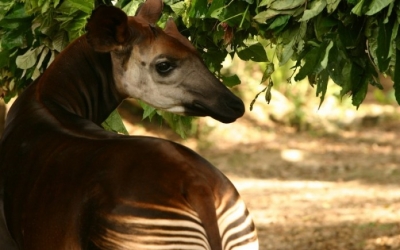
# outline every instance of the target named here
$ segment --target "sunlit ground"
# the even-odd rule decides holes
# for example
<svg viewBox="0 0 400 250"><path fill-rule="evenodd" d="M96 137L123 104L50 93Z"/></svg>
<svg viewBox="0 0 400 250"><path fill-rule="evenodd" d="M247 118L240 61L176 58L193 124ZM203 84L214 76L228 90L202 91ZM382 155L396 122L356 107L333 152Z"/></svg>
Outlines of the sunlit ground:
<svg viewBox="0 0 400 250"><path fill-rule="evenodd" d="M259 230L262 249L400 249L400 187L393 185L384 186L378 185L362 184L356 181L346 182L300 181L265 180L255 179L246 179L232 178L233 181L247 202Z"/></svg>

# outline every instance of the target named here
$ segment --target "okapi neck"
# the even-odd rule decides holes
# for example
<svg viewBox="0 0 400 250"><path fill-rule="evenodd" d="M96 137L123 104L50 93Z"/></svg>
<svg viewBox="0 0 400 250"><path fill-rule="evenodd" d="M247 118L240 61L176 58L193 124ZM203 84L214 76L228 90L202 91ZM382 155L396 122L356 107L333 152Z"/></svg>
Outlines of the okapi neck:
<svg viewBox="0 0 400 250"><path fill-rule="evenodd" d="M84 35L72 43L61 53L57 57L51 65L39 79L37 83L36 94L36 99L46 107L55 117L68 113L71 115L76 115L89 120L99 125L103 122L114 109L116 109L123 99L116 89L114 79L110 53L99 53L94 51L88 44Z"/></svg>

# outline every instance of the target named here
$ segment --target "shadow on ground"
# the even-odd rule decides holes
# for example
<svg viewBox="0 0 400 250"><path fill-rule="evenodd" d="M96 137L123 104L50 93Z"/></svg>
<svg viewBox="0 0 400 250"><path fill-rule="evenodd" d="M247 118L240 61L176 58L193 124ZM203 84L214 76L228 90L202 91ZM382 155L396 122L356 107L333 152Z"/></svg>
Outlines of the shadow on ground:
<svg viewBox="0 0 400 250"><path fill-rule="evenodd" d="M367 183L386 185L400 185L400 145L393 145L374 143L366 143L359 140L353 140L338 138L316 138L305 134L293 136L287 144L274 141L252 144L238 144L231 148L207 150L201 150L200 153L227 174L244 177L289 180L347 181L352 181L356 180Z"/></svg>

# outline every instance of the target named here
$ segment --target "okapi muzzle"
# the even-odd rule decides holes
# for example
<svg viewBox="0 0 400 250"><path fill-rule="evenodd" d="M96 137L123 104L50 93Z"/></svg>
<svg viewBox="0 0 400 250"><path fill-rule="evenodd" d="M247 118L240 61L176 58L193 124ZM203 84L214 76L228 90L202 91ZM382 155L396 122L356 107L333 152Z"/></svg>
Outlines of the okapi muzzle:
<svg viewBox="0 0 400 250"><path fill-rule="evenodd" d="M121 135L104 130L100 125L124 99L130 97L137 98L155 107L175 113L202 116L210 116L222 122L232 122L244 113L243 103L209 72L189 41L179 33L171 19L163 30L154 25L162 13L162 2L158 0L147 0L133 17L128 17L119 8L103 6L94 11L87 25L87 33L74 41L58 55L46 71L20 94L8 113L5 130L0 141L0 250L11 250L162 250L193 249L210 250L258 250L258 242L256 230L245 204L228 178L210 163L191 150L172 141L149 137Z"/></svg>

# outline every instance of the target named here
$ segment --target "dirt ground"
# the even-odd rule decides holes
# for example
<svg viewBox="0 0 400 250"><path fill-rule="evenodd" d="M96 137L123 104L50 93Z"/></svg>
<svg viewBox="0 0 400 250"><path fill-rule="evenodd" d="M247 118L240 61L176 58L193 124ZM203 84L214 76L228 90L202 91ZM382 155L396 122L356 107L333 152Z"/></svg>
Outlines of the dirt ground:
<svg viewBox="0 0 400 250"><path fill-rule="evenodd" d="M323 250L327 249L350 250L362 249L369 250L400 249L400 119L374 119L372 123L366 115L363 125L327 132L309 130L301 132L289 127L268 123L257 123L249 114L232 124L223 125L206 118L198 121L198 132L196 137L182 140L167 128L142 122L137 115L126 119L126 124L130 133L162 137L177 141L192 148L215 165L231 179L246 202L257 226L261 250L273 249L278 250Z"/></svg>

